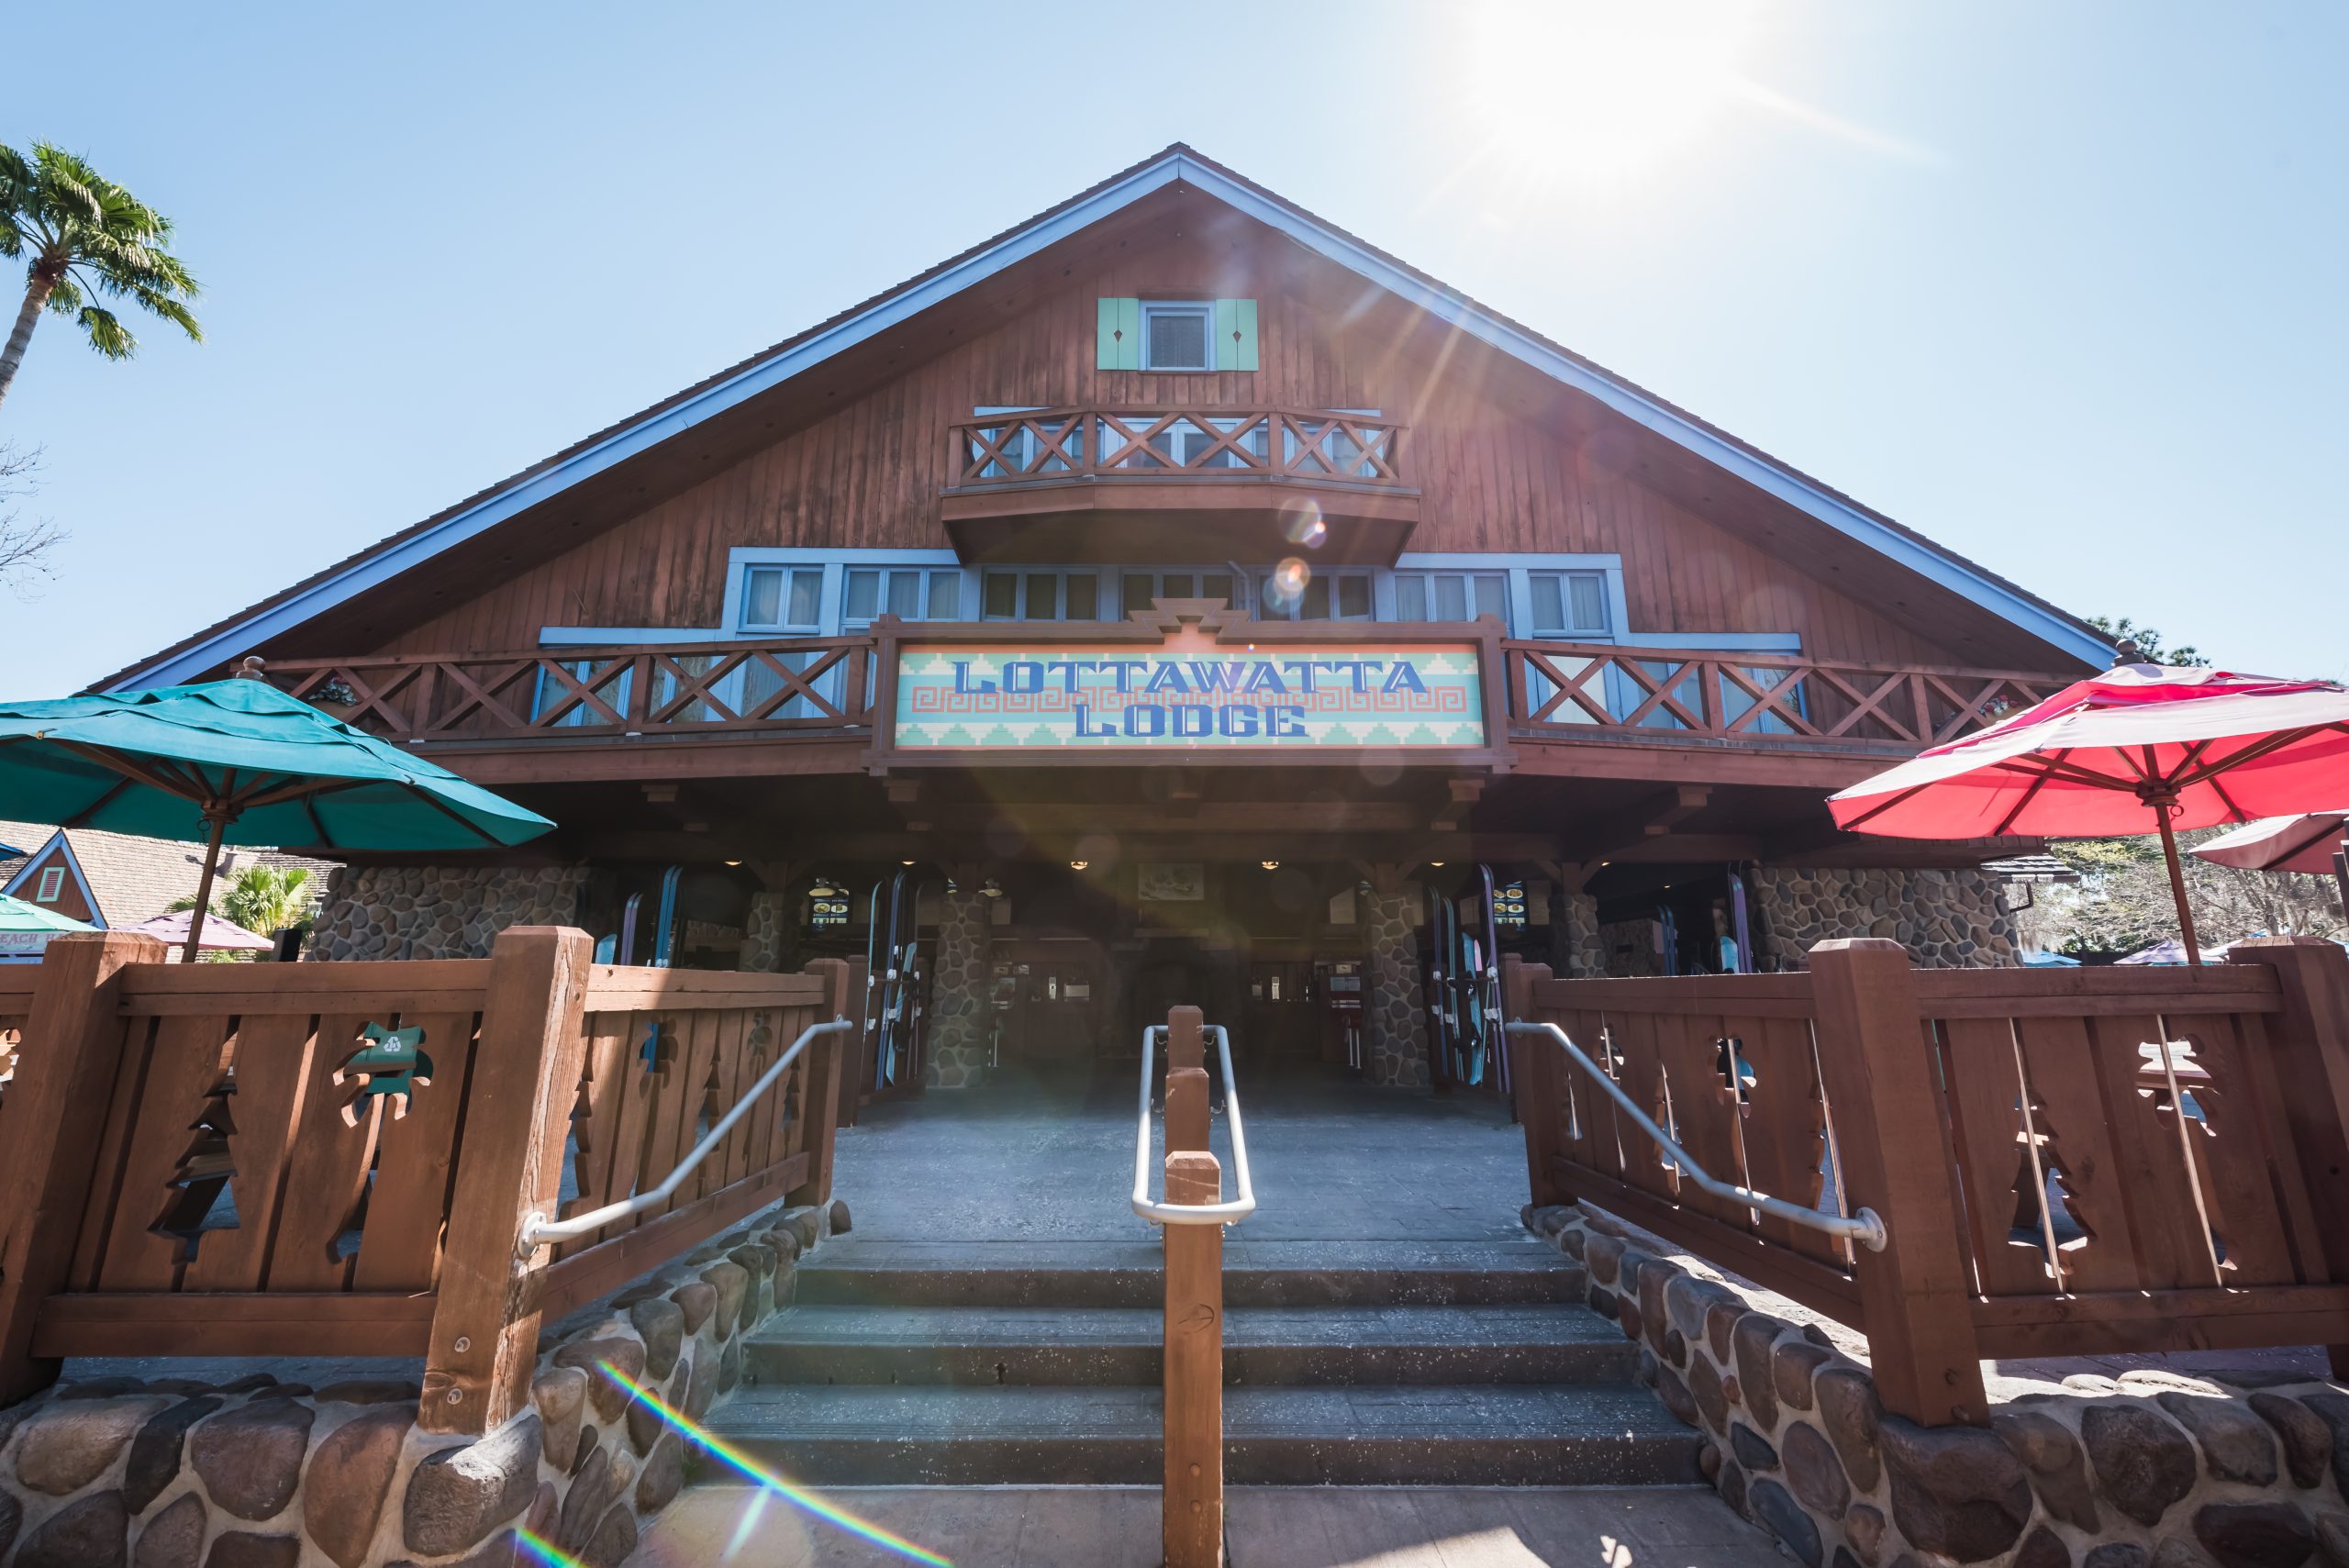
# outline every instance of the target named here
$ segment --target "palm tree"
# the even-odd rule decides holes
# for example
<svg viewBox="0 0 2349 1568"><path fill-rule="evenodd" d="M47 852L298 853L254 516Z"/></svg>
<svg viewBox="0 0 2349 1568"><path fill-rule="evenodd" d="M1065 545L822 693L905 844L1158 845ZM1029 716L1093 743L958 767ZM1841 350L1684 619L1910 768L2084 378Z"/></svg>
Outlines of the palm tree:
<svg viewBox="0 0 2349 1568"><path fill-rule="evenodd" d="M31 159L0 145L0 257L28 260L27 288L14 327L0 355L0 401L5 399L22 361L41 309L76 317L94 349L110 359L128 358L139 343L119 317L95 300L128 300L202 341L201 328L187 305L200 291L185 264L164 249L173 233L171 221L93 170L83 159L46 143L36 143Z"/></svg>
<svg viewBox="0 0 2349 1568"><path fill-rule="evenodd" d="M237 871L210 914L220 916L258 935L273 937L279 930L303 923L313 913L318 894L308 869L252 864ZM195 900L192 895L179 898L167 907L172 912L194 908Z"/></svg>

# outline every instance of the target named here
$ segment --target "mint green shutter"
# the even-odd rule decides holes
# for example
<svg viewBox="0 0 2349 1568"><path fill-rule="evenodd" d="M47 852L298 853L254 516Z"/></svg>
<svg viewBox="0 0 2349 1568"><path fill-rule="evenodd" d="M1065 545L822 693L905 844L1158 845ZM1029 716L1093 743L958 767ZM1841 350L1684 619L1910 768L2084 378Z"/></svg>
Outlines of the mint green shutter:
<svg viewBox="0 0 2349 1568"><path fill-rule="evenodd" d="M1141 362L1140 299L1102 297L1097 300L1097 368L1104 370L1140 370Z"/></svg>
<svg viewBox="0 0 2349 1568"><path fill-rule="evenodd" d="M1215 315L1218 343L1215 361L1219 370L1253 372L1259 368L1257 339L1257 302L1252 299L1218 299Z"/></svg>

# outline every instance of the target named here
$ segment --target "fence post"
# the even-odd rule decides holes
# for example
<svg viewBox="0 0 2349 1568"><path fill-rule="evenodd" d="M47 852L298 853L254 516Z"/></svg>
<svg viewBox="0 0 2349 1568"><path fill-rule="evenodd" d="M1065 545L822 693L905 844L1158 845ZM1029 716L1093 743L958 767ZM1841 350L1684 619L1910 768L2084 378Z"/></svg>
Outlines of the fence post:
<svg viewBox="0 0 2349 1568"><path fill-rule="evenodd" d="M541 1301L552 1249L540 1247L527 1262L516 1254L522 1226L529 1216L556 1214L564 1148L584 1063L585 993L595 944L585 932L570 928L516 927L500 933L494 944L451 1196L417 1424L429 1432L481 1433L494 1429L526 1406L538 1348Z"/></svg>
<svg viewBox="0 0 2349 1568"><path fill-rule="evenodd" d="M1810 949L1817 1051L1836 1139L1837 1167L1848 1212L1870 1207L1885 1220L1890 1239L1881 1253L1855 1248L1855 1271L1876 1388L1887 1410L1924 1425L1985 1424L1988 1417L1972 1315L1969 1269L1961 1243L1949 1123L1927 1051L1907 951L1889 939L1829 940Z"/></svg>
<svg viewBox="0 0 2349 1568"><path fill-rule="evenodd" d="M61 1363L28 1354L35 1324L45 1300L64 1286L95 1179L97 1151L122 1064L127 1032L117 1011L118 973L127 962L163 962L166 945L152 936L107 932L61 936L49 945L36 982L6 1111L7 1136L0 1144L0 1408L52 1384Z"/></svg>
<svg viewBox="0 0 2349 1568"><path fill-rule="evenodd" d="M1531 1207L1538 1208L1575 1202L1573 1195L1561 1186L1554 1174L1553 1162L1560 1152L1557 1136L1564 1102L1563 1077L1564 1067L1554 1046L1546 1039L1504 1035L1511 1049L1520 1121L1524 1132ZM1501 962L1504 1021L1539 1021L1533 1002L1534 986L1552 978L1550 966L1525 962L1514 954L1504 954Z"/></svg>
<svg viewBox="0 0 2349 1568"><path fill-rule="evenodd" d="M1223 1528L1222 1329L1222 1237L1220 1225L1164 1225L1165 1295L1163 1341L1164 1469L1163 1489L1163 1546L1166 1568L1221 1568ZM1201 1206L1220 1201L1220 1165L1208 1149L1208 1076L1202 1064L1201 1013L1196 1006L1176 1006L1169 1011L1165 1125L1165 1201L1171 1205Z"/></svg>
<svg viewBox="0 0 2349 1568"><path fill-rule="evenodd" d="M2332 940L2311 937L2258 938L2230 947L2229 963L2264 963L2277 975L2284 1006L2270 1027L2276 1083L2287 1086L2281 1101L2302 1176L2314 1203L2314 1218L2325 1253L2329 1275L2336 1283L2349 1282L2349 1208L2321 1195L2340 1190L2343 1172L2349 1171L2349 955ZM2349 1379L2349 1343L2328 1346L2332 1376Z"/></svg>
<svg viewBox="0 0 2349 1568"><path fill-rule="evenodd" d="M834 1155L847 1050L842 1033L828 1033L810 1042L807 1055L807 1074L800 1104L807 1123L805 1147L809 1158L808 1180L786 1194L786 1204L793 1207L822 1205L829 1201L832 1189ZM825 1000L818 1006L818 1022L846 1018L849 1002L849 965L841 959L817 959L805 965L805 972L825 980Z"/></svg>

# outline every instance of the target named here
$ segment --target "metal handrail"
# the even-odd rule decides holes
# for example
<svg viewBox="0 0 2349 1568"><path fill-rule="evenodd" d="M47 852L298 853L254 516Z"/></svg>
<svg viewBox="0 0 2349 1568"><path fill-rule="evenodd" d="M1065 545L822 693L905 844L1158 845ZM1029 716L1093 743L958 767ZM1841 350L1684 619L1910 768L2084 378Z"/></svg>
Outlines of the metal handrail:
<svg viewBox="0 0 2349 1568"><path fill-rule="evenodd" d="M1223 1026L1207 1025L1202 1029L1215 1039L1221 1062L1238 1195L1234 1199L1211 1205L1192 1206L1162 1204L1150 1199L1151 1102L1155 1036L1165 1031L1165 1025L1153 1025L1143 1030L1137 1151L1131 1206L1135 1213L1153 1224L1234 1224L1256 1211L1256 1203L1227 1032Z"/></svg>
<svg viewBox="0 0 2349 1568"><path fill-rule="evenodd" d="M517 1244L517 1254L527 1261L538 1247L578 1240L612 1222L631 1217L667 1201L684 1181L723 1140L818 1035L857 1028L855 1022L840 1017L831 1021L807 1026L783 1054L716 1124L656 1188L562 1220L551 1220L535 1211L524 1220Z"/></svg>
<svg viewBox="0 0 2349 1568"><path fill-rule="evenodd" d="M1664 1150L1681 1173L1710 1195L1831 1236L1852 1240L1872 1251L1882 1251L1889 1238L1884 1220L1872 1208L1863 1207L1853 1217L1829 1214L1712 1177L1651 1118L1611 1077L1577 1047L1558 1025L1543 1022L1512 1021L1504 1026L1510 1034L1546 1034L1608 1094L1636 1125Z"/></svg>

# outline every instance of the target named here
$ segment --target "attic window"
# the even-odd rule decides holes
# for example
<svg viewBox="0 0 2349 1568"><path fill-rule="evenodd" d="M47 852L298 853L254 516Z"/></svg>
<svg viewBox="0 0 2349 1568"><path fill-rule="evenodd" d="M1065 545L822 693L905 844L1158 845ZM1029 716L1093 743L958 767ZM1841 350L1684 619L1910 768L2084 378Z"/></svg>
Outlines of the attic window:
<svg viewBox="0 0 2349 1568"><path fill-rule="evenodd" d="M1147 303L1142 306L1143 345L1143 368L1150 371L1202 372L1215 369L1211 328L1213 303L1203 301L1195 303Z"/></svg>
<svg viewBox="0 0 2349 1568"><path fill-rule="evenodd" d="M46 867L40 872L34 901L42 904L53 903L61 896L65 872L61 866Z"/></svg>

